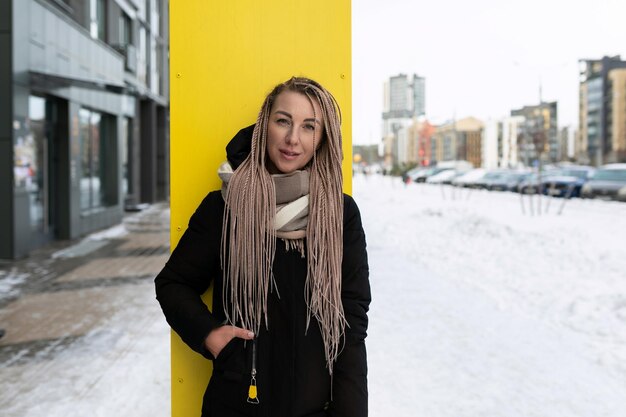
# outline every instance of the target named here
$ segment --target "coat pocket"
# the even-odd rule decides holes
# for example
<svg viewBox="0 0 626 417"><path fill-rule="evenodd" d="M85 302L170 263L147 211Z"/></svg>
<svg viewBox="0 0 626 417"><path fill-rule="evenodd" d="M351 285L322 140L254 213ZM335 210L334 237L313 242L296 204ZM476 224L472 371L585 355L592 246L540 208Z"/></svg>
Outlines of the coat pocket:
<svg viewBox="0 0 626 417"><path fill-rule="evenodd" d="M226 379L236 381L241 381L246 371L247 355L246 351L248 350L245 341L242 339L234 337L222 350L214 360L214 372L222 375Z"/></svg>

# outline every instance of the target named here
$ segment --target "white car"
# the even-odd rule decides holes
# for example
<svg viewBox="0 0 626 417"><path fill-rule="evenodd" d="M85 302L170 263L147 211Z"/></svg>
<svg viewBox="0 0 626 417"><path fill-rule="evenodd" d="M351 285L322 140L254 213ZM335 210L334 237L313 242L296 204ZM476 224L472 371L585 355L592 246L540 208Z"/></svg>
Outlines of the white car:
<svg viewBox="0 0 626 417"><path fill-rule="evenodd" d="M456 178L452 181L452 185L463 187L471 187L487 173L487 170L483 168L478 168L471 170Z"/></svg>
<svg viewBox="0 0 626 417"><path fill-rule="evenodd" d="M436 184L449 183L453 178L457 176L457 171L453 169L447 169L427 178L426 183Z"/></svg>

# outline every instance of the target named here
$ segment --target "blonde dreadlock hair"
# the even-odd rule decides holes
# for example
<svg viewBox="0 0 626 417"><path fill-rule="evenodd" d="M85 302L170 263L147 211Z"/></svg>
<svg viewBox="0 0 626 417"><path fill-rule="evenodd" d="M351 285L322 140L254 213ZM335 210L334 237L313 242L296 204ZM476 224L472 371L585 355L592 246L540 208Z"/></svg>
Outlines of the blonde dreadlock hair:
<svg viewBox="0 0 626 417"><path fill-rule="evenodd" d="M234 172L226 190L222 240L222 268L224 272L223 299L228 321L234 325L238 323L258 334L262 320L268 327L267 316L268 290L273 283L272 267L276 245L274 222L276 207L276 192L274 182L266 167L267 161L266 151L269 117L275 99L283 91L297 92L318 103L323 114L324 130L320 146L314 145L315 152L309 166L310 174L309 216L306 232L307 273L304 296L308 307L307 330L312 314L319 323L329 372L332 376L333 364L338 355L346 324L341 298L341 266L343 251L342 139L340 130L341 114L335 98L317 82L303 77L293 77L287 81L276 86L266 98L259 113L253 133L250 154Z"/></svg>

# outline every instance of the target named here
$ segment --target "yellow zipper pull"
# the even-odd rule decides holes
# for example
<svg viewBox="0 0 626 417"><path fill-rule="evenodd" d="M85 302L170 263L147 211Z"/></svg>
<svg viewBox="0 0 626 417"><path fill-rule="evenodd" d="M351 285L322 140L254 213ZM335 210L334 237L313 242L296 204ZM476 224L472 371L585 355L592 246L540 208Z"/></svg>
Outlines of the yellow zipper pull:
<svg viewBox="0 0 626 417"><path fill-rule="evenodd" d="M253 347L252 345L253 352L252 361L251 380L249 388L247 402L253 404L259 404L259 401L257 393L256 372L256 338L252 340Z"/></svg>
<svg viewBox="0 0 626 417"><path fill-rule="evenodd" d="M247 402L250 403L255 404L259 404L259 400L257 396L257 393L256 378L252 376L248 394Z"/></svg>

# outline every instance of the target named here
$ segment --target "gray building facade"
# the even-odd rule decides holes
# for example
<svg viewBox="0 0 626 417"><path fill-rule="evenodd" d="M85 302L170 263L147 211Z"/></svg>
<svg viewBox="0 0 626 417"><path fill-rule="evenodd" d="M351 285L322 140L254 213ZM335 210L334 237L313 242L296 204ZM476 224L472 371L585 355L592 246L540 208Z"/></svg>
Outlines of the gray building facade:
<svg viewBox="0 0 626 417"><path fill-rule="evenodd" d="M410 76L401 74L391 77L384 83L384 106L382 116L383 127L382 131L383 141L388 141L389 158L392 163L406 163L410 153L407 149L408 142L407 129L418 117L425 115L425 78L414 74Z"/></svg>
<svg viewBox="0 0 626 417"><path fill-rule="evenodd" d="M0 168L0 258L9 259L26 256L31 250L56 239L71 239L120 222L124 209L168 198L169 93L168 54L169 50L167 0L2 0L0 7Z"/></svg>
<svg viewBox="0 0 626 417"><path fill-rule="evenodd" d="M388 81L385 83L383 119L413 118L425 115L425 78L415 74L411 77L404 74L390 77Z"/></svg>

